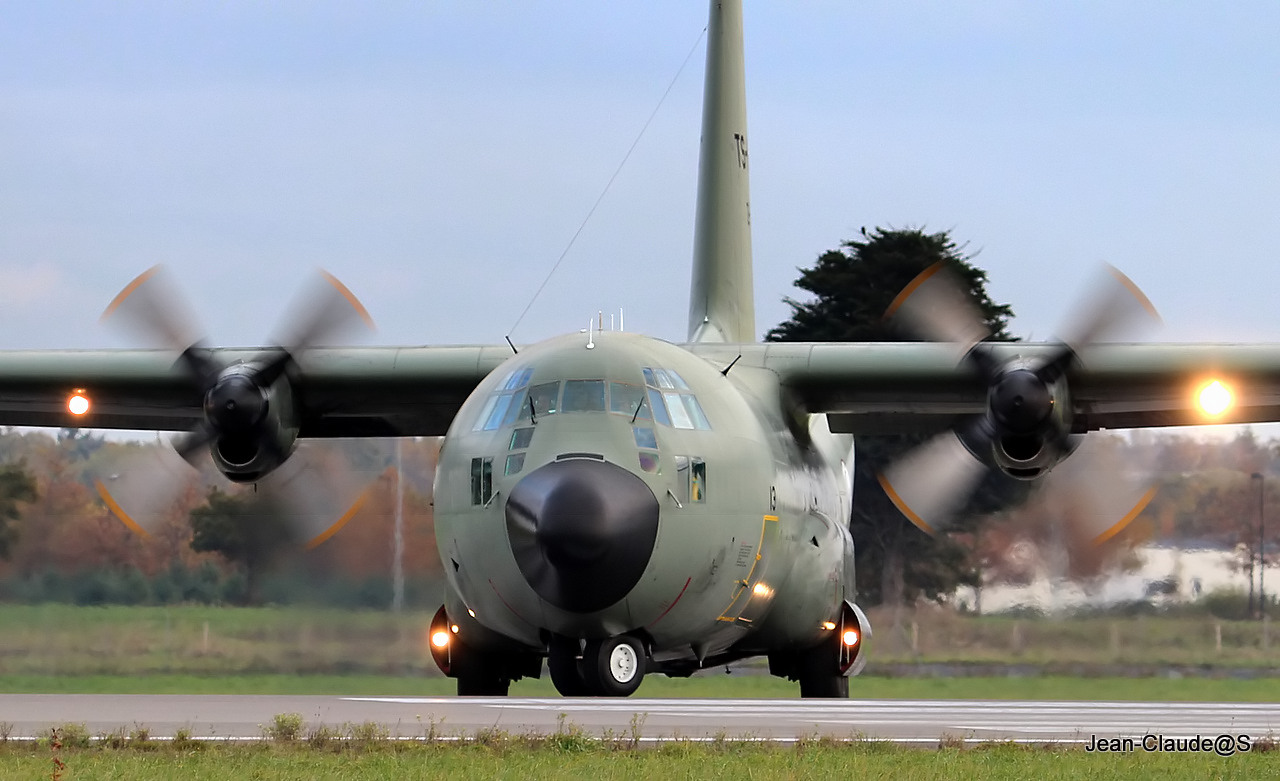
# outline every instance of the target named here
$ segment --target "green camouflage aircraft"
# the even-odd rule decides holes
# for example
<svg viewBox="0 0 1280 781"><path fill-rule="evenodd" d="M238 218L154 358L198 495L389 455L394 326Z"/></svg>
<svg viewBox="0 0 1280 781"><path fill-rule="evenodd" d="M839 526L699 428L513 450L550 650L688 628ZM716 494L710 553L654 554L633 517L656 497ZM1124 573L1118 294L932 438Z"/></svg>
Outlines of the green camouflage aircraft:
<svg viewBox="0 0 1280 781"><path fill-rule="evenodd" d="M0 352L0 425L63 426L179 431L171 453L182 467L209 452L218 470L233 482L272 485L302 502L294 517L314 543L329 537L351 514L332 481L300 455L302 440L347 437L445 436L435 480L435 530L448 585L430 631L433 658L464 695L505 695L512 680L541 674L544 658L555 686L563 695L629 695L647 672L678 676L745 657L766 656L771 673L798 681L802 696L845 697L872 627L856 604L853 542L848 531L854 434L929 431L936 436L882 476L883 486L909 519L930 532L941 528L988 469L1028 479L1075 468L1089 487L1088 533L1102 540L1112 535L1140 511L1144 499L1084 436L1093 429L1280 420L1280 345L1096 344L1151 307L1125 277L1060 343L984 343L980 321L942 273L929 269L900 296L893 313L930 341L910 343L755 344L741 7L739 0L712 0L687 344L677 344L618 331L573 333L519 349L502 346L320 348L315 346L366 313L335 279L280 346L253 350L209 349L192 334L159 273L148 271L123 291L107 312L159 340L166 350ZM157 501L115 483L101 488L105 501L129 524L144 533Z"/></svg>

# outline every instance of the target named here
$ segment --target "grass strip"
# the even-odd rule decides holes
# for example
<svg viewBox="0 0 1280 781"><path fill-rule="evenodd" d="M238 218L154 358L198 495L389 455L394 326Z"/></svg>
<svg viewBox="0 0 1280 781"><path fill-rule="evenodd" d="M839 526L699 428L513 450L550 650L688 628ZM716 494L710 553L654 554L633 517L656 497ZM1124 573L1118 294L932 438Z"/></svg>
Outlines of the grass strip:
<svg viewBox="0 0 1280 781"><path fill-rule="evenodd" d="M47 741L37 745L0 744L0 776L20 778L48 777L53 774L55 757L63 766L57 776L68 779L280 779L490 778L505 779L578 778L586 779L683 778L714 779L777 778L1047 779L1160 777L1165 781L1210 778L1236 779L1272 777L1276 754L1257 750L1225 757L1201 753L1162 753L1094 754L1078 748L985 744L972 748L913 749L869 741L840 744L818 740L787 747L725 740L711 743L677 743L638 749L590 740L569 733L540 739L488 734L460 744L332 741L217 745L196 743L172 744L149 741L117 747L52 748Z"/></svg>
<svg viewBox="0 0 1280 781"><path fill-rule="evenodd" d="M1180 701L1280 702L1280 679L1144 678L1011 677L921 678L887 678L864 676L851 680L850 697L870 699L980 699ZM230 694L452 696L456 689L451 679L364 675L247 675L205 676L159 674L136 676L0 676L0 694ZM797 685L771 676L704 674L685 679L669 679L662 676L648 676L635 697L648 698L747 698L782 699L799 697ZM512 697L558 697L548 678L520 680L510 688Z"/></svg>

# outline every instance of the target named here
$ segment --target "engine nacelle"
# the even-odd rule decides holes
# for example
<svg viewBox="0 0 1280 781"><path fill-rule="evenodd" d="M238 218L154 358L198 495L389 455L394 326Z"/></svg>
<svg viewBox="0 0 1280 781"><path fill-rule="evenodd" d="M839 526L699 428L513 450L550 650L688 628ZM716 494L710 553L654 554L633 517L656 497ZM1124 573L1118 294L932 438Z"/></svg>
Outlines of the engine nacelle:
<svg viewBox="0 0 1280 781"><path fill-rule="evenodd" d="M236 364L224 370L205 398L206 420L215 433L208 449L217 469L230 480L241 483L255 482L279 467L295 449L298 432L291 388L286 377L282 376L266 389L253 382L257 367L252 364Z"/></svg>

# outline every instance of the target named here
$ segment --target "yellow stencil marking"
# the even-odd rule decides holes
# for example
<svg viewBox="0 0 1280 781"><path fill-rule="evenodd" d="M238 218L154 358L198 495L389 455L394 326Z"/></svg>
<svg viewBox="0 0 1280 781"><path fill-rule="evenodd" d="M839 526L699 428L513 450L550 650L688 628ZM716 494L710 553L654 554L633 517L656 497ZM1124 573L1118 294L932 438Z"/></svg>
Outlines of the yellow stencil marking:
<svg viewBox="0 0 1280 781"><path fill-rule="evenodd" d="M777 522L780 518L775 515L763 515L761 534L756 547L757 553L751 569L745 579L741 582L739 587L730 603L722 612L721 616L716 620L732 622L738 620L727 615L729 611L737 602L743 591L747 589L755 569L762 558L762 547L767 522Z"/></svg>

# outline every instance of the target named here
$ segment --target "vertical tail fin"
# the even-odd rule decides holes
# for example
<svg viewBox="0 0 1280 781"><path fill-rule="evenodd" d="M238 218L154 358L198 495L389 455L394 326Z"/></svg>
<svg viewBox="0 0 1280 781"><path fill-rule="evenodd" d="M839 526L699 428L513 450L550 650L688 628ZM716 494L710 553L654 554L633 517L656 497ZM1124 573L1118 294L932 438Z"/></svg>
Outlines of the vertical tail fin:
<svg viewBox="0 0 1280 781"><path fill-rule="evenodd" d="M695 342L752 342L756 341L754 312L745 98L745 76L741 0L711 0L707 42L707 55L689 316L689 340Z"/></svg>

